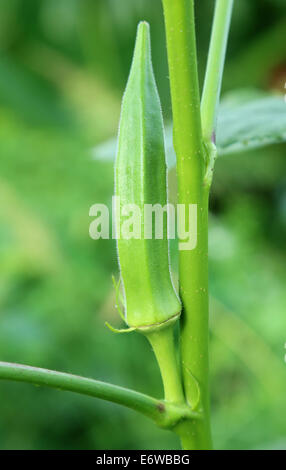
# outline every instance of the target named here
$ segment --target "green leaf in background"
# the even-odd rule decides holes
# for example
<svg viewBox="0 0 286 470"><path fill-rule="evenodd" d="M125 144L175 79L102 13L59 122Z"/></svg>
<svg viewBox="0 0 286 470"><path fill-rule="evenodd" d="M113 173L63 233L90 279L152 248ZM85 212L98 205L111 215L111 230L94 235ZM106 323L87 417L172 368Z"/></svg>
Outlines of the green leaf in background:
<svg viewBox="0 0 286 470"><path fill-rule="evenodd" d="M218 120L217 140L218 154L223 155L242 152L252 149L260 148L272 144L281 143L286 141L286 104L282 96L270 96L259 91L247 90L240 90L232 93L224 99L221 105ZM93 154L95 159L104 160L114 160L116 151L116 139L112 139L95 147ZM172 142L172 130L171 126L166 126L165 137L167 157L169 167L175 166L175 155Z"/></svg>
<svg viewBox="0 0 286 470"><path fill-rule="evenodd" d="M222 104L218 121L217 141L218 147L218 151L220 155L240 152L286 141L286 104L282 97L278 96L264 96L266 97L250 99L245 103L243 99L241 103L232 106L228 99Z"/></svg>

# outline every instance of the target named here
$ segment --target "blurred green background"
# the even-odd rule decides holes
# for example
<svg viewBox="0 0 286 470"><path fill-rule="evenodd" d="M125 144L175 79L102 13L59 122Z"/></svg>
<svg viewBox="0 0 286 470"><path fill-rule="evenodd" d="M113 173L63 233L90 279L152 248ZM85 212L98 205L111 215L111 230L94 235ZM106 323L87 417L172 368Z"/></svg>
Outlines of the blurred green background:
<svg viewBox="0 0 286 470"><path fill-rule="evenodd" d="M117 325L111 276L118 269L114 241L89 239L89 207L96 202L110 204L113 190L113 170L111 162L92 160L92 147L117 133L120 101L129 70L137 22L144 19L151 23L154 67L166 121L170 120L171 113L161 1L157 0L0 0L0 271L0 361L12 361L85 375L162 396L162 388L156 364L147 342L137 334L114 336L104 325L105 320ZM286 449L286 291L285 287L286 183L285 144L253 152L223 157L217 163L211 200L210 232L211 358L212 419L215 447L221 449ZM158 430L152 423L130 411L95 399L23 384L0 382L0 449L178 449L178 439L169 432ZM286 76L285 38L286 34L286 0L238 0L235 7L224 82L224 94L234 88L255 88L283 93ZM202 78L205 65L214 1L201 0L197 2L197 23L200 73Z"/></svg>

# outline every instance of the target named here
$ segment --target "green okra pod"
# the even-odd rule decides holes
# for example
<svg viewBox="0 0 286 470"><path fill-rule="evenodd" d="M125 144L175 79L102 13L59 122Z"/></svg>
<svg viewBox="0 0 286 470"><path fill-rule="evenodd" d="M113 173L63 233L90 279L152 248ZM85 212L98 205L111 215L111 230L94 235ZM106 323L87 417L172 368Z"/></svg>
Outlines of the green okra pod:
<svg viewBox="0 0 286 470"><path fill-rule="evenodd" d="M151 330L159 328L178 318L181 310L181 304L175 291L170 274L167 231L167 219L165 215L160 238L156 238L154 226L150 237L150 232L146 239L147 227L151 219L145 215L146 205L160 205L163 209L167 203L167 172L165 156L163 122L159 96L157 90L152 66L151 55L149 25L145 22L141 22L138 27L136 42L131 69L123 99L121 113L115 171L115 192L119 202L116 213L117 248L124 294L125 320L130 327L141 330ZM135 205L140 210L139 235L128 237L123 233L124 225L130 205ZM135 214L139 217L139 211Z"/></svg>

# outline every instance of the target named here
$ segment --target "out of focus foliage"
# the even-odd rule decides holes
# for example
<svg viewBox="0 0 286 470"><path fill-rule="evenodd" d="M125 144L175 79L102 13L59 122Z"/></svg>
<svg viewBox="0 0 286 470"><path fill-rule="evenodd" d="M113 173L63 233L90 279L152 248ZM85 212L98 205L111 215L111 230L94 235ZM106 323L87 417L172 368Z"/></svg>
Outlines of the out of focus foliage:
<svg viewBox="0 0 286 470"><path fill-rule="evenodd" d="M103 325L106 319L116 323L111 275L117 272L116 248L112 240L92 241L88 235L90 206L97 202L110 204L113 187L112 163L93 161L91 148L116 133L121 97L129 68L137 21L144 18L151 23L154 66L166 119L170 118L170 104L162 12L160 0L0 0L0 224L0 307L0 359L73 372L124 385L160 396L162 392L157 366L147 343L138 335L113 336ZM217 162L211 201L210 235L211 339L211 362L213 425L216 448L286 448L286 365L284 360L286 336L285 244L286 230L286 172L285 145L278 145L254 152L222 157ZM0 449L101 449L176 448L178 442L171 433L158 430L144 418L124 409L89 398L21 384L0 383ZM236 88L258 88L266 91L283 92L286 79L285 37L286 7L284 0L238 0L235 9L224 83L224 92ZM200 73L202 78L206 58L213 2L202 0L196 3Z"/></svg>

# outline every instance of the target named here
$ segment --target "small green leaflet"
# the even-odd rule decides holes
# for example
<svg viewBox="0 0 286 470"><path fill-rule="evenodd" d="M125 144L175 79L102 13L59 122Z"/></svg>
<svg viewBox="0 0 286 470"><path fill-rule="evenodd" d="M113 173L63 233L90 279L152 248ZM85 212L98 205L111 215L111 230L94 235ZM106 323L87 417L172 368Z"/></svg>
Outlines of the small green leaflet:
<svg viewBox="0 0 286 470"><path fill-rule="evenodd" d="M239 99L244 95L239 91L231 94L234 99L227 99L222 102L219 113L217 131L217 147L219 156L237 153L266 146L268 145L286 142L286 102L282 96L276 96L262 95L259 93L247 96L247 100ZM93 149L93 155L96 160L108 160L112 161L115 157L116 151L116 139L112 139L99 145ZM170 167L175 166L175 154L172 141L172 126L167 126L165 130L165 141L168 165Z"/></svg>

